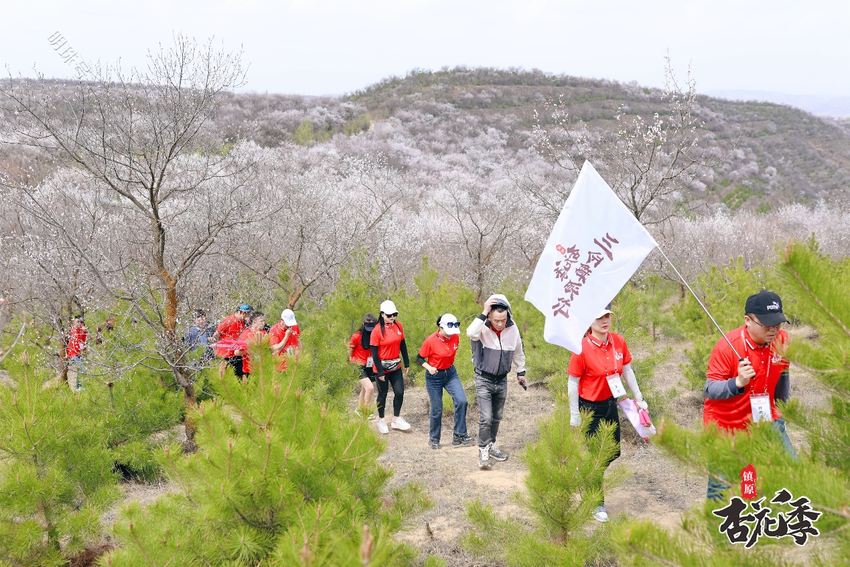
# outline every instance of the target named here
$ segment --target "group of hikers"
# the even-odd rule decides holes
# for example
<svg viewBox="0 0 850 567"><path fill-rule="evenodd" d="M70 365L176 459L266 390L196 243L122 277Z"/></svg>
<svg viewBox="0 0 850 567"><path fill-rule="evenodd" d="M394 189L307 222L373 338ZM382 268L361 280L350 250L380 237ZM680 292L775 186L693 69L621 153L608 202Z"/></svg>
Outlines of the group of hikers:
<svg viewBox="0 0 850 567"><path fill-rule="evenodd" d="M518 328L513 321L510 304L504 295L495 294L484 303L484 311L467 327L467 335L471 340L477 402L479 410L478 444L480 469L490 469L492 460L505 461L509 456L497 447L496 440L507 394L507 374L515 371L519 383L525 387L525 356ZM360 366L361 389L357 411L368 413L372 404L372 397L377 387L377 429L383 435L391 429L406 431L412 426L400 415L404 399L404 378L409 370L410 361L403 327L398 318L399 313L393 301L388 300L381 303L378 317L370 313L364 316L362 325L349 341L349 361ZM416 360L426 371L426 389L430 399L429 442L431 449L441 449L443 389L450 394L454 407L454 423L452 446L469 446L476 440L468 434L466 423L468 402L454 363L459 347L460 323L455 315L447 312L436 319L437 330L426 338L418 352ZM385 416L386 400L391 386L393 393L393 408L389 425Z"/></svg>
<svg viewBox="0 0 850 567"><path fill-rule="evenodd" d="M788 321L783 313L781 298L775 293L764 291L749 296L745 304L743 325L721 337L711 352L705 382L704 423L732 432L745 430L750 422L768 421L790 456L797 458L776 403L790 398L789 361L784 357L788 334L780 327ZM582 411L587 417L586 437L592 437L604 422L612 424L615 450L601 472L620 455L621 434L617 401L627 396L623 381L631 392L636 407L644 411L648 409L631 364L632 357L624 336L611 331L613 313L608 305L598 313L583 337L581 353L572 355L567 369L570 426L582 427ZM525 354L520 333L507 298L499 293L488 297L482 312L467 326L466 333L470 341L479 418L478 439L478 468L489 469L492 461L506 461L509 456L496 445L507 394L509 372L515 372L519 385L526 389ZM378 431L386 435L390 428L405 431L411 427L401 416L404 394L404 379L410 366L403 326L398 320L398 311L393 301L383 301L378 317L367 313L359 330L350 338L349 346L350 361L361 367L359 410L368 413L375 385L377 390ZM459 447L474 443L466 428L467 399L454 364L459 346L460 323L455 315L446 312L436 320L437 330L425 339L415 359L426 370L426 388L430 401L429 441L431 449L440 449L443 389L451 396L455 408L452 444ZM601 522L609 521L602 488L603 474L597 474L593 518ZM716 500L729 485L714 471L709 478L707 497ZM388 426L385 416L386 399L391 385L394 393L392 419Z"/></svg>
<svg viewBox="0 0 850 567"><path fill-rule="evenodd" d="M243 303L237 307L236 311L223 319L217 327L207 322L206 311L196 309L194 323L184 336L184 345L188 353L203 348L200 362L202 367L207 366L215 356L220 357L219 376L223 378L227 367L232 367L236 376L243 379L249 376L253 370L251 361L250 346L258 343L265 335L269 336L270 348L276 362L275 366L278 371L286 371L288 358L299 355L301 350L300 331L294 312L290 309L284 309L278 321L274 325L268 326L264 312L253 310L250 305Z"/></svg>
<svg viewBox="0 0 850 567"><path fill-rule="evenodd" d="M704 422L732 432L744 430L750 422L769 421L789 453L796 457L775 402L790 398L789 362L784 356L788 334L780 328L786 322L780 297L764 290L746 299L744 325L726 334L712 349L705 382ZM518 384L526 389L525 351L509 300L500 293L489 296L481 312L465 329L470 342L478 413L478 468L490 470L492 461L506 461L509 455L496 445L508 390L508 373L515 372ZM623 382L629 387L638 408L648 410L631 364L632 357L624 337L611 331L612 315L609 305L598 314L583 337L581 353L572 355L567 371L570 425L582 427L582 411L588 418L586 437L592 436L604 422L613 424L616 450L604 468L620 455L620 427L617 400L627 395ZM369 312L348 342L349 361L359 367L360 389L357 412L373 420L372 401L376 389L377 431L386 435L390 430L409 431L412 426L401 416L406 378L410 363L404 330L394 301L382 301L377 317ZM228 365L243 380L252 373L250 346L267 334L277 370L286 370L288 357L297 357L301 351L300 332L293 310L285 309L276 323L268 327L264 314L243 303L216 327L208 322L204 311L196 310L194 323L182 338L187 354L202 348L201 363L207 367L216 355L221 358L218 371L223 378ZM431 449L440 450L442 435L443 389L451 396L454 407L453 446L471 446L475 441L466 428L468 401L454 362L460 346L460 322L455 315L447 312L436 319L437 330L423 341L415 359L426 371L426 389L430 400L429 441ZM65 339L71 389L79 389L78 373L86 346L86 329L82 318L75 318ZM608 521L600 473L598 480L598 502L591 515L600 522ZM716 499L728 486L717 473L710 476L707 497ZM393 392L392 414L387 423L386 402L390 387Z"/></svg>

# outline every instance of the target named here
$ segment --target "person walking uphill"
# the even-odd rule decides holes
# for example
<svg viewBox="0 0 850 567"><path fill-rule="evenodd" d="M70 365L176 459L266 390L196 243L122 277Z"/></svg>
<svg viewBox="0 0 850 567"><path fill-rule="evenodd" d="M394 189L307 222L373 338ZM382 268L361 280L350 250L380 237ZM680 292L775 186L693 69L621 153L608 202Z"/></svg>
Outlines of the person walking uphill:
<svg viewBox="0 0 850 567"><path fill-rule="evenodd" d="M236 340L247 327L247 321L252 311L251 307L246 304L241 304L234 313L223 319L217 328L212 338L214 343L221 343L216 345L215 354L223 358L219 367L219 377L223 378L228 364L232 366L236 375L241 378L243 373L242 358L234 354Z"/></svg>
<svg viewBox="0 0 850 567"><path fill-rule="evenodd" d="M435 450L440 448L443 402L443 388L451 395L454 406L454 425L453 446L471 445L474 439L467 435L466 418L468 403L464 390L454 365L454 361L459 345L460 324L453 314L447 313L437 319L438 331L426 338L417 356L417 361L426 371L426 387L430 401L430 427L429 431L430 447Z"/></svg>
<svg viewBox="0 0 850 567"><path fill-rule="evenodd" d="M614 459L620 456L620 429L617 398L627 395L620 376L625 379L640 408L647 409L630 363L632 358L623 335L610 332L612 312L607 307L595 319L582 341L581 354L572 354L567 372L569 377L568 393L571 418L570 423L573 427L581 426L580 409L589 412L591 420L586 434L589 438L596 432L603 420L615 424L614 437L617 451L598 474L598 486L601 494L604 471ZM602 497L592 514L597 521L607 522L609 518Z"/></svg>
<svg viewBox="0 0 850 567"><path fill-rule="evenodd" d="M87 330L82 315L78 315L71 320L71 327L66 336L66 349L67 381L68 385L72 391L78 391L83 389L80 377L84 367L83 360L87 350Z"/></svg>
<svg viewBox="0 0 850 567"><path fill-rule="evenodd" d="M506 461L509 456L496 447L496 439L503 413L507 392L507 375L509 371L516 371L519 385L525 385L525 355L519 330L512 317L510 304L504 295L494 294L485 302L483 313L473 320L467 329L467 335L471 340L472 356L475 375L476 398L479 408L479 430L478 435L479 457L479 469L489 469L491 465L490 460Z"/></svg>
<svg viewBox="0 0 850 567"><path fill-rule="evenodd" d="M377 319L372 313L366 313L363 318L363 324L351 337L348 346L349 360L360 367L360 378L361 390L359 395L357 411L359 415L368 415L368 419L374 419L375 415L370 412L374 391L375 375L373 365L370 342L371 334L377 323Z"/></svg>
<svg viewBox="0 0 850 567"><path fill-rule="evenodd" d="M258 345L266 333L264 329L265 323L264 313L257 311L253 311L248 320L248 328L243 331L239 337L233 354L242 358L242 373L241 377L243 380L248 378L253 370L250 352L251 345Z"/></svg>
<svg viewBox="0 0 850 567"><path fill-rule="evenodd" d="M787 452L796 459L796 453L787 434L785 423L776 405L776 400L787 401L790 397L789 362L784 355L789 334L780 327L788 321L783 312L781 298L775 293L764 291L748 297L745 304L744 325L728 333L714 346L709 359L705 387L704 426L714 423L721 428L733 432L745 430L750 422L769 421L777 432ZM719 500L727 485L709 476L707 495L708 499Z"/></svg>
<svg viewBox="0 0 850 567"><path fill-rule="evenodd" d="M289 356L299 357L301 349L300 336L301 332L296 320L294 312L290 309L283 309L280 320L269 329L271 349L277 361L276 368L277 371L285 371L288 367L287 361Z"/></svg>
<svg viewBox="0 0 850 567"><path fill-rule="evenodd" d="M385 406L390 384L394 392L392 428L403 431L409 430L410 426L400 415L404 394L404 379L409 371L409 358L402 325L397 321L398 311L392 301L387 300L380 304L379 324L375 326L370 337L370 343L374 367L377 377L376 384L378 389L377 406L379 419L378 424L379 433L387 434L389 430L385 420ZM403 358L403 371L401 366Z"/></svg>

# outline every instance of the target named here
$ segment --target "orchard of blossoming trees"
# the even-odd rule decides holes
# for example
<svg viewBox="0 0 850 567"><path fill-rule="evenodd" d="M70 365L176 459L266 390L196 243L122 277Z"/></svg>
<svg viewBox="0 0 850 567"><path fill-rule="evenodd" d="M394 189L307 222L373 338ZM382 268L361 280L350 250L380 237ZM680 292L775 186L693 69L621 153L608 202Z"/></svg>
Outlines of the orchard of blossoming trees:
<svg viewBox="0 0 850 567"><path fill-rule="evenodd" d="M351 456L351 470L336 471L327 456L327 487L316 479L322 472L303 472L326 495L334 483L351 482L349 500L308 502L281 470L257 484L267 500L252 492L251 483L203 487L200 479L233 464L232 434L253 447L246 458L307 469L316 440L341 419L322 405L321 390L304 396L298 386L277 377L252 384L253 395L211 388L225 402L197 402L212 395L198 385L203 375L181 339L196 307L219 319L244 300L261 309L351 310L350 328L365 298L416 293L424 280L457 286L478 303L492 291L523 288L583 161L590 159L636 217L644 223L685 277L694 280L738 257L744 269L769 267L787 239L817 241L818 252L842 259L850 248L849 156L850 126L777 105L720 101L698 96L691 77L682 85L668 70L665 90L525 71L463 68L412 72L338 99L234 93L247 80L243 56L177 36L173 46L153 52L145 71L103 64L83 83L11 77L0 82L0 253L5 269L0 272L0 349L23 349L47 374L67 371L65 335L74 314L117 312L126 331L103 345L88 371L109 385L110 412L116 411L115 383L143 372L174 383L183 392L189 440L196 432L210 462L176 460L176 452L140 461L132 448L173 422L181 410L162 398L141 428L115 426L117 439L89 439L121 451L117 458L96 450L74 457L93 463L88 484L35 506L46 539L13 561L48 564L79 551L96 528L96 510L114 500L104 468L111 459L130 470L166 470L186 488L185 498L161 503L154 513L129 508L120 535L133 558L156 556L155 565L204 557L201 512L218 521L207 562L252 563L273 557L279 564L326 564L359 553L362 558L401 563L406 553L385 540L405 514L422 506L415 486L384 507L378 497L386 477L366 456L377 449L349 424L356 447L328 438L326 445ZM61 447L82 443L57 416L43 432L65 440L46 453L28 448L48 468L31 470L33 488L47 469L66 466ZM121 419L54 397L45 406L98 427ZM0 562L9 561L37 528L14 523L0 529L15 544L0 544ZM653 254L635 278L677 281L667 264ZM11 404L41 404L33 371L28 369ZM323 385L335 366L316 353L310 371ZM120 395L146 409L159 395L128 390ZM176 525L180 534L164 548L153 543ZM293 430L292 454L277 432ZM177 523L156 525L147 514L167 516ZM18 322L30 328L20 342ZM364 518L378 518L362 533ZM21 503L15 517L29 517ZM252 424L237 435L237 423Z"/></svg>

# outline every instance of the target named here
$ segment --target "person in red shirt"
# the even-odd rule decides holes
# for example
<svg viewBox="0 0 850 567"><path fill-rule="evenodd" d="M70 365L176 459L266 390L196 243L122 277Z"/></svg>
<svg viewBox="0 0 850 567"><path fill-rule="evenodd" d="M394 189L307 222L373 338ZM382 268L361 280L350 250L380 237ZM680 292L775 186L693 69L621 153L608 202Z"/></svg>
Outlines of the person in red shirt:
<svg viewBox="0 0 850 567"><path fill-rule="evenodd" d="M790 397L789 361L784 356L788 335L781 327L788 319L783 315L781 298L775 293L764 291L748 297L745 306L744 325L728 333L714 346L709 359L705 385L704 426L715 425L730 432L744 431L751 422L767 421L772 424L789 454L796 458L796 453L788 437L784 420L775 404L776 400L787 401ZM709 499L718 500L728 485L709 477L707 495Z"/></svg>
<svg viewBox="0 0 850 567"><path fill-rule="evenodd" d="M234 313L222 320L215 332L212 339L215 344L215 355L223 358L220 364L219 370L220 378L223 378L226 368L228 364L232 366L237 376L242 377L242 358L234 354L235 342L246 328L246 322L252 311L251 307L246 304L241 304Z"/></svg>
<svg viewBox="0 0 850 567"><path fill-rule="evenodd" d="M374 391L375 375L371 353L370 340L371 334L377 323L377 319L371 312L363 316L363 324L350 338L348 346L349 359L351 363L360 366L360 380L361 388L358 401L358 407L357 411L359 415L368 415L368 419L375 419L375 414L370 412Z"/></svg>
<svg viewBox="0 0 850 567"><path fill-rule="evenodd" d="M426 338L417 356L417 361L426 371L426 387L430 401L430 427L429 432L430 448L440 449L443 402L443 388L451 395L454 406L454 427L453 446L468 445L473 443L473 438L467 434L466 417L468 402L454 363L459 344L460 323L453 314L447 313L437 318L438 331Z"/></svg>
<svg viewBox="0 0 850 567"><path fill-rule="evenodd" d="M387 434L389 430L384 418L386 398L391 384L394 393L393 408L392 428L403 431L410 430L410 425L400 415L404 394L404 379L409 371L409 358L402 325L397 320L398 312L393 302L388 300L381 303L379 319L379 325L375 326L370 337L370 345L373 361L373 367L377 375L376 385L378 389L377 406L379 418L378 423L378 429L380 433ZM403 371L401 364L403 357Z"/></svg>
<svg viewBox="0 0 850 567"><path fill-rule="evenodd" d="M297 323L294 312L289 309L285 309L281 314L281 319L269 330L271 349L278 362L275 370L284 371L287 369L287 359L288 355L297 357L300 353L301 348L300 337L300 329Z"/></svg>
<svg viewBox="0 0 850 567"><path fill-rule="evenodd" d="M623 335L610 332L612 311L608 305L593 322L582 342L581 354L572 354L567 372L569 377L568 392L571 420L571 426L578 427L582 425L581 409L589 414L590 422L585 436L592 436L603 421L615 424L614 437L617 451L598 476L600 495L604 471L620 454L620 429L617 398L627 395L621 377L625 379L639 407L643 409L648 408L640 390L630 363L632 358ZM593 512L593 517L600 522L607 522L609 518L602 498Z"/></svg>
<svg viewBox="0 0 850 567"><path fill-rule="evenodd" d="M237 372L236 375L243 379L251 375L253 368L251 365L251 354L250 347L260 344L266 334L265 328L266 324L266 319L265 314L261 311L253 311L248 319L248 328L244 330L236 341L233 353L242 358L242 370L241 374Z"/></svg>
<svg viewBox="0 0 850 567"><path fill-rule="evenodd" d="M67 336L66 349L67 381L69 386L72 391L78 391L83 389L80 378L80 375L84 370L83 359L87 350L87 330L82 316L77 316L72 319L71 326Z"/></svg>
<svg viewBox="0 0 850 567"><path fill-rule="evenodd" d="M242 358L242 373L236 375L244 380L249 376L253 369L251 363L250 347L259 344L262 339L266 334L264 312L255 311L251 313L248 322L249 326L240 335L235 344L234 354Z"/></svg>

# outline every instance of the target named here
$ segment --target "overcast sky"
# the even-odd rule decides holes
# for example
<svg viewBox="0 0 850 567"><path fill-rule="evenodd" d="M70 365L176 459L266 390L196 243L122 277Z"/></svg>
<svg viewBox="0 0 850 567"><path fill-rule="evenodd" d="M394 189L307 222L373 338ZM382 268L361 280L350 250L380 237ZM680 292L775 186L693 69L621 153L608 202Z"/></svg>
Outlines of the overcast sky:
<svg viewBox="0 0 850 567"><path fill-rule="evenodd" d="M800 0L560 0L230 0L139 0L134 2L82 0L7 0L0 14L0 61L16 75L33 76L33 65L48 77L75 77L73 67L65 63L47 39L58 31L85 61L115 62L119 57L124 65L144 65L147 49L171 43L173 33L182 32L203 41L213 36L228 49L243 49L249 68L247 91L313 95L350 93L392 75L403 75L415 68L435 70L448 65L536 68L545 72L662 86L665 53L669 52L678 75L684 77L689 65L700 92L730 89L816 95L850 95L850 1Z"/></svg>

